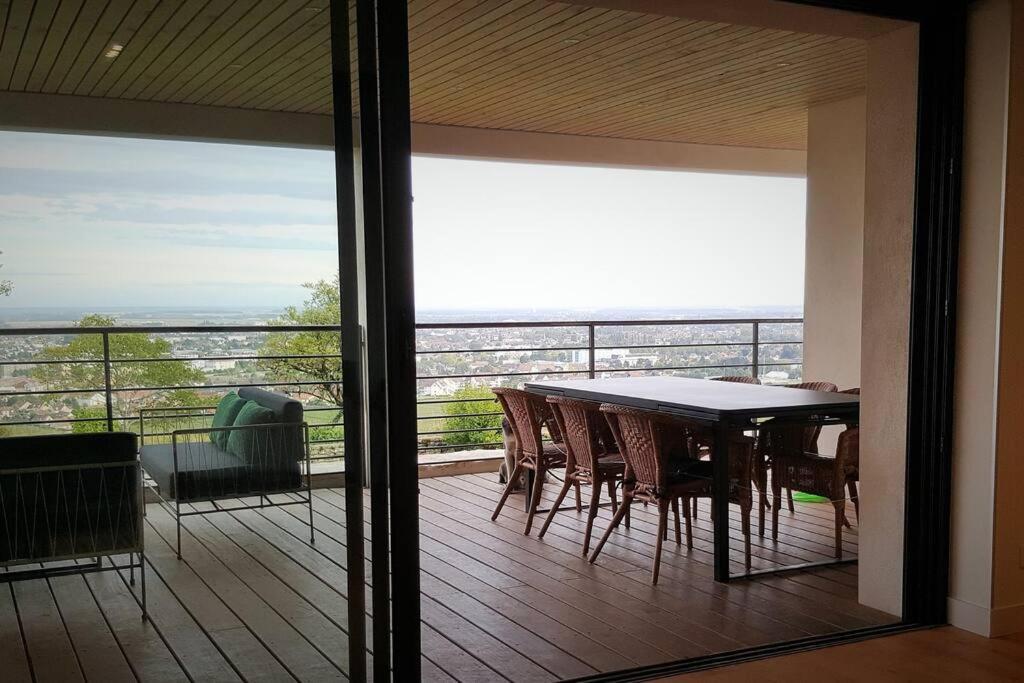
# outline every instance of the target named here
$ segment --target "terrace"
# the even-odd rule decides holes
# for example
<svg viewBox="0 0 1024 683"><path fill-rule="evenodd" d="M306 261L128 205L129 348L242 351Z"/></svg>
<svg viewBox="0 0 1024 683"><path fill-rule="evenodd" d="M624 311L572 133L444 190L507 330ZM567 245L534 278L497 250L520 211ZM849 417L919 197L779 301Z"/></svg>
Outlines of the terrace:
<svg viewBox="0 0 1024 683"><path fill-rule="evenodd" d="M800 379L801 319L711 320L419 324L420 523L424 678L431 680L553 680L848 629L891 623L892 616L858 603L856 563L722 585L711 578L713 533L707 501L701 501L694 523L695 549L668 544L659 586L649 585L649 568L657 524L653 511L637 509L629 531L615 535L595 566L579 556L585 514L559 514L544 540L522 535L523 495L518 494L495 523L488 520L501 490L495 472L502 453L500 428L464 426L464 418L500 419L500 410L486 398L442 398L430 391L443 378L454 388L516 385L526 380L663 374L700 377L734 374L793 381ZM127 571L11 584L4 630L11 635L6 652L15 670L41 679L127 675L252 680L262 674L312 680L348 675L347 654L336 646L347 638L345 496L336 486L345 463L339 406L324 406L308 393L323 379L296 376L281 382L258 372L265 335L339 334L334 326L231 326L217 329L153 326L126 328L1 328L2 365L28 380L3 393L5 427L11 434L103 429L140 431L138 417L129 411L184 390L197 392L212 404L225 390L242 385L265 386L306 398L312 433L316 543L310 544L301 507L281 507L184 518L183 560L174 556L174 521L162 507L150 501L145 526L152 628L139 623ZM827 561L831 557L832 515L829 504L797 501L794 513L783 513L779 541L753 537L754 571ZM195 385L139 386L117 381L134 373L120 371L170 359L222 368ZM117 358L117 336L144 335L169 341L171 350L161 358ZM99 336L99 357L40 363L41 349ZM95 367L103 385L50 389L31 370L59 365L57 376L87 377L80 367ZM195 352L198 339L232 339L245 353ZM54 407L68 403L101 409L95 417L75 417ZM844 558L858 558L857 527L844 534ZM438 417L438 408L464 403L479 407L451 418ZM286 359L339 363L339 354ZM193 423L208 421L211 412L197 406ZM743 568L741 547L731 553L736 570ZM602 508L596 527L606 526L611 512ZM510 353L516 362L504 371L500 359ZM734 510L729 521L739 535L739 512ZM554 485L545 489L545 505L551 505ZM149 439L168 438L167 431L146 434Z"/></svg>
<svg viewBox="0 0 1024 683"><path fill-rule="evenodd" d="M6 436L119 430L142 433L141 409L183 407L190 426L208 426L217 402L230 388L267 387L302 401L309 426L314 542L310 542L304 508L266 505L292 499L277 494L215 504L247 503L246 509L182 518L182 557L175 557L175 520L152 496L143 499L149 622L137 618L142 589L128 570L27 580L0 587L0 652L11 680L363 679L362 656L378 678L397 673L402 591L418 569L422 675L427 680L556 680L894 623L900 621L906 424L891 417L906 413L911 212L913 207L917 28L905 22L761 0L741 0L732 11L710 3L617 2L409 2L412 152L420 155L598 167L807 178L804 318L419 322L415 327L415 373L395 393L415 402L418 496L400 497L390 487L412 474L412 452L391 452L392 401L361 376L380 378L390 339L378 325L381 285L345 244L365 250L378 225L355 220L356 185L340 170L338 212L344 287L347 327L275 325L0 328L0 427ZM593 565L582 556L585 512L560 511L543 539L524 533L526 496L516 492L497 520L490 516L502 492L496 470L503 453L499 411L488 389L531 381L651 375L691 377L747 376L771 385L830 379L843 388L864 387L861 512L846 500L840 565L806 567L833 559L836 519L831 502L798 497L780 516L778 537L751 535L751 569L789 571L731 581L716 580L714 523L708 499L700 499L693 523L694 547L666 542L659 584L649 578L659 528L655 508L635 504L629 529L618 528ZM0 128L335 149L339 165L372 153L376 140L345 142L352 105L335 87L360 92L353 51L375 53L355 20L328 16L344 2L212 3L221 13L200 11L200 3L143 2L25 3L13 0L0 33ZM720 259L724 275L754 289L773 257L739 245ZM732 532L725 564L744 571L740 512L713 518ZM393 506L418 504L418 538L400 523ZM281 351L298 334L317 339L323 353ZM342 346L364 365L342 386ZM834 419L822 432L822 453L832 457L839 429ZM389 560L418 540L418 563ZM146 439L165 443L178 426L166 423ZM364 203L385 183L367 173ZM545 507L553 503L559 472L542 493ZM595 530L607 528L612 510L600 507ZM361 404L354 407L341 390L358 385ZM363 136L371 132L368 114L351 122ZM361 452L345 454L346 437L355 432ZM389 289L412 273L388 273ZM353 111L372 111L372 97ZM131 341L149 352L126 352ZM187 502L186 511L213 511Z"/></svg>
<svg viewBox="0 0 1024 683"><path fill-rule="evenodd" d="M515 504L493 524L488 518L501 489L490 474L464 474L422 480L420 503L423 680L554 680L892 622L891 615L860 605L857 599L857 566L849 565L722 585L711 579L711 529L708 506L702 503L695 525L694 552L668 543L658 586L648 583L656 521L651 512L637 508L630 531L615 536L595 566L579 557L583 516L560 514L543 540L522 536L523 513ZM347 675L345 495L341 489L315 490L317 541L311 546L302 509L285 507L187 518L182 561L174 556L174 522L158 505L148 505L146 536L151 624L140 622L127 571L16 583L12 592L0 591L0 627L7 680L73 680L77 679L208 680L329 680ZM755 568L828 559L832 520L822 505L797 503L797 514L784 517L779 543L754 538ZM857 556L857 529L845 536L845 553Z"/></svg>

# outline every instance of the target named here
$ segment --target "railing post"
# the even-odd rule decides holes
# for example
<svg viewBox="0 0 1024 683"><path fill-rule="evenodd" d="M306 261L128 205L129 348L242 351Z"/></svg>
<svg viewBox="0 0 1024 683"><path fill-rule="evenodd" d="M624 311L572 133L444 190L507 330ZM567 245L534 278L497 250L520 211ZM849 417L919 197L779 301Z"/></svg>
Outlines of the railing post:
<svg viewBox="0 0 1024 683"><path fill-rule="evenodd" d="M595 372L596 365L595 360L596 347L595 340L595 325L592 323L588 323L588 375L590 379L594 379L596 375Z"/></svg>
<svg viewBox="0 0 1024 683"><path fill-rule="evenodd" d="M107 425L109 433L114 431L113 424L112 387L111 377L112 371L110 353L110 348L109 331L102 332L103 354L104 378L104 385Z"/></svg>
<svg viewBox="0 0 1024 683"><path fill-rule="evenodd" d="M752 329L752 376L757 379L759 375L759 321L754 321Z"/></svg>

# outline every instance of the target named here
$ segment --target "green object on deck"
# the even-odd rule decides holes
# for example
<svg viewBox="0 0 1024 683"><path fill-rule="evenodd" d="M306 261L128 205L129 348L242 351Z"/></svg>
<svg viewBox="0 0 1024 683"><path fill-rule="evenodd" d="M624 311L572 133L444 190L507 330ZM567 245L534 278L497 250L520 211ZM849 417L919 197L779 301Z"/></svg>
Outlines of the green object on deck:
<svg viewBox="0 0 1024 683"><path fill-rule="evenodd" d="M811 503L825 503L830 502L828 498L793 490L792 495L794 502Z"/></svg>

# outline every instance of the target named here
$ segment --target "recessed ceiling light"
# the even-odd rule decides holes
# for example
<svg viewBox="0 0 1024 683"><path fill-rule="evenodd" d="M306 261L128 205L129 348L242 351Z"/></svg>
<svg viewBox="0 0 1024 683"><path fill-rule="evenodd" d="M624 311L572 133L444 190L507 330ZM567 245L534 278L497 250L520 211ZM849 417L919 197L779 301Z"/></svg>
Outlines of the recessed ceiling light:
<svg viewBox="0 0 1024 683"><path fill-rule="evenodd" d="M791 63L789 62L778 62L777 61L776 66L781 67L786 67L791 65Z"/></svg>
<svg viewBox="0 0 1024 683"><path fill-rule="evenodd" d="M124 46L120 44L111 44L104 56L109 59L115 58L119 56L124 48Z"/></svg>
<svg viewBox="0 0 1024 683"><path fill-rule="evenodd" d="M579 40L581 39L571 38L569 38L562 41L565 44L569 45L573 45L577 44L582 41Z"/></svg>

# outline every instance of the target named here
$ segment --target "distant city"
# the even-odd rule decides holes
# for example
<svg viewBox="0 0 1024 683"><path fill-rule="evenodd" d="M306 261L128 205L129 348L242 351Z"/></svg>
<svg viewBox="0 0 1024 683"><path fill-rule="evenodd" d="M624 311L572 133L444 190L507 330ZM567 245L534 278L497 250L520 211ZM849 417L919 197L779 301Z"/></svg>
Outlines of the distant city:
<svg viewBox="0 0 1024 683"><path fill-rule="evenodd" d="M0 327L52 327L72 325L86 314L100 314L116 318L116 324L126 326L161 326L242 325L263 324L277 319L283 312L281 307L209 308L158 307L92 307L88 308L44 307L5 308L0 305ZM538 308L479 309L429 309L417 311L417 321L421 323L460 322L617 320L628 320L733 318L802 317L802 306L759 306L755 307L677 308L542 309Z"/></svg>
<svg viewBox="0 0 1024 683"><path fill-rule="evenodd" d="M328 459L342 457L341 438L339 337L330 333L223 330L227 327L281 324L283 308L195 308L116 307L101 309L47 308L0 309L0 433L28 434L105 429L109 419L119 428L137 429L139 409L210 405L229 387L246 384L270 386L300 398L309 408L315 452ZM439 457L451 451L494 447L501 442L491 387L516 385L529 379L668 374L695 377L756 373L764 383L786 383L802 375L802 311L796 306L766 306L757 308L422 310L418 312L417 348L417 397L420 404L419 440L422 457ZM4 330L71 327L88 315L114 321L114 325L148 328L142 334L109 334L109 352L96 332L4 335ZM210 331L172 332L161 328L210 327ZM104 357L112 360L109 380L104 377ZM781 322L752 322L761 319L777 319ZM612 323L588 326L585 321Z"/></svg>

